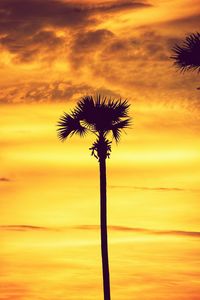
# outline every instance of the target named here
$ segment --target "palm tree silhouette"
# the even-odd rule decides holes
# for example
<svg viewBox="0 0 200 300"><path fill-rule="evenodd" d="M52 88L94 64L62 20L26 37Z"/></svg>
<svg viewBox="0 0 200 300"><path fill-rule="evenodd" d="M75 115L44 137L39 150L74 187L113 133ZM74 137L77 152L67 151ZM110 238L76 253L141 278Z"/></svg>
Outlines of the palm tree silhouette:
<svg viewBox="0 0 200 300"><path fill-rule="evenodd" d="M130 126L131 119L128 115L129 104L128 104L127 100L116 100L108 99L99 95L95 97L91 96L83 96L78 102L75 108L69 114L65 113L60 118L58 124L58 136L61 141L63 141L67 138L77 134L83 137L88 133L93 133L97 138L90 149L93 156L98 159L100 175L100 216L101 238L101 248L102 264L103 280L104 300L111 300L110 291L110 282L109 267L108 252L107 229L107 204L106 181L106 159L110 157L112 141L108 138L109 132L116 142L119 142L122 130Z"/></svg>
<svg viewBox="0 0 200 300"><path fill-rule="evenodd" d="M174 61L175 66L179 68L181 72L190 71L195 71L200 72L200 33L196 32L198 33L194 33L187 36L186 37L181 46L177 44L172 48L173 54L171 57Z"/></svg>

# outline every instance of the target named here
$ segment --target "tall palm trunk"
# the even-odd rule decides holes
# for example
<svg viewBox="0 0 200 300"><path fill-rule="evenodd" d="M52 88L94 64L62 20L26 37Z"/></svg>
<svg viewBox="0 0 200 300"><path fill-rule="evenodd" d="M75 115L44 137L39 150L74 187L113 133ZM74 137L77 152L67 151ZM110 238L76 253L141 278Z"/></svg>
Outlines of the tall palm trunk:
<svg viewBox="0 0 200 300"><path fill-rule="evenodd" d="M110 300L110 281L109 270L108 251L107 230L107 204L106 183L106 158L101 158L101 156L99 160L100 172L100 210L101 230L101 250L102 262L103 282L104 296L104 300Z"/></svg>

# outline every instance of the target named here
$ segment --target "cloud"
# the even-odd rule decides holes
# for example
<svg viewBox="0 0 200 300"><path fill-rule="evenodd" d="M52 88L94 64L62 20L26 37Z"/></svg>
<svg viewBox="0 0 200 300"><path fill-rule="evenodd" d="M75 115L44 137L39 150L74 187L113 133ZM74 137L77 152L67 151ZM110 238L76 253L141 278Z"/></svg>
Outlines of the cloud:
<svg viewBox="0 0 200 300"><path fill-rule="evenodd" d="M108 225L108 230L115 231L121 231L132 232L137 234L158 235L165 235L180 236L195 237L200 238L200 232L191 231L173 230L156 230L141 228L135 228L131 227L121 226L110 225L109 227ZM2 230L19 231L56 231L60 232L68 230L100 230L100 226L98 225L79 225L75 226L59 227L54 227L56 228L50 227L37 226L27 225L0 225L0 229Z"/></svg>
<svg viewBox="0 0 200 300"><path fill-rule="evenodd" d="M93 10L97 12L103 12L107 13L111 12L115 12L134 9L140 8L151 7L152 5L146 1L140 1L134 0L136 1L131 0L133 1L124 1L120 3L118 2L120 1L113 1L103 2L93 6Z"/></svg>
<svg viewBox="0 0 200 300"><path fill-rule="evenodd" d="M88 74L97 81L102 79L107 86L117 86L121 92L126 91L128 95L138 92L142 89L144 96L145 91L159 91L164 90L173 91L179 90L179 95L192 87L192 81L180 76L175 81L173 77L175 70L173 63L170 59L171 53L171 49L178 40L176 36L169 34L162 34L155 30L151 30L145 29L129 32L125 36L118 32L113 33L111 30L105 29L93 30L79 32L73 36L69 54L70 62L72 68L72 72L79 72L87 78Z"/></svg>
<svg viewBox="0 0 200 300"><path fill-rule="evenodd" d="M142 15L134 10L152 7L148 1L100 1L96 2L87 0L83 1L44 0L2 0L0 3L0 48L5 55L1 59L2 70L8 73L8 78L14 83L4 90L0 98L1 103L10 103L34 101L38 102L62 100L75 97L86 91L96 91L101 87L110 91L114 94L120 94L125 97L136 98L151 101L169 101L169 99L188 98L192 102L197 100L197 94L191 93L198 85L198 77L194 78L193 74L188 74L176 76L176 71L170 58L173 45L181 40L180 31L167 30L176 25L181 28L191 20L196 25L198 21L196 15L182 18L174 16L175 21L151 22L149 26L143 26L134 25L134 14ZM46 83L27 83L28 77L40 79L40 73L42 79L45 75ZM17 72L23 76L16 78L23 83L21 92L15 81ZM70 85L55 83L70 81L76 82ZM127 14L127 22L122 20L120 16ZM132 21L130 12L134 12ZM15 67L19 67L18 72Z"/></svg>
<svg viewBox="0 0 200 300"><path fill-rule="evenodd" d="M109 229L116 231L131 231L135 233L139 233L161 235L168 235L185 236L191 236L200 237L200 232L183 231L169 230L170 231L164 230L152 230L141 228L124 227L122 226L110 226Z"/></svg>
<svg viewBox="0 0 200 300"><path fill-rule="evenodd" d="M142 32L138 35L134 34L127 37L120 36L113 39L106 49L104 53L103 52L104 58L107 54L108 59L113 58L118 59L122 61L143 61L145 65L150 61L164 61L169 59L167 54L168 48L168 40L171 38L159 34L155 31L147 31L149 30Z"/></svg>
<svg viewBox="0 0 200 300"><path fill-rule="evenodd" d="M49 56L45 55L45 59L49 58L49 60L53 60L53 54L56 49L65 45L66 40L68 40L66 33L67 30L83 30L83 29L96 24L101 23L101 19L97 16L104 14L111 13L113 14L128 9L133 9L145 7L150 5L137 1L126 1L123 3L118 3L117 1L105 3L104 2L93 5L86 3L82 3L58 0L53 0L49 1L43 0L16 0L1 0L0 5L0 45L14 55L14 62L21 62L26 63L38 58L38 54L49 52ZM63 29L65 32L64 36L60 36L55 33L58 29Z"/></svg>
<svg viewBox="0 0 200 300"><path fill-rule="evenodd" d="M60 37L56 36L55 32L48 30L41 30L33 35L20 39L20 40L10 36L10 35L5 36L0 39L1 46L5 46L6 49L13 54L16 54L16 57L14 58L14 62L19 63L27 63L33 61L31 60L39 59L39 55L41 55L43 60L51 61L56 58L55 51L60 50L60 47L64 45L64 40ZM47 54L47 52L53 51L53 55Z"/></svg>
<svg viewBox="0 0 200 300"><path fill-rule="evenodd" d="M1 86L2 92L0 98L0 103L20 103L37 102L60 101L64 100L69 101L75 100L84 94L97 93L102 93L110 96L119 98L120 94L106 88L102 86L96 88L85 83L74 83L70 81L59 81L47 82L31 82L24 84L14 84L6 86Z"/></svg>
<svg viewBox="0 0 200 300"><path fill-rule="evenodd" d="M79 32L73 36L69 55L72 72L80 72L86 79L90 74L90 78L95 78L95 81L103 80L108 87L115 86L121 93L125 92L132 95L142 89L144 96L145 91L166 90L176 90L181 87L185 90L189 85L182 81L186 79L180 77L175 82L172 76L172 72L175 72L169 57L171 55L170 50L177 41L176 37L159 33L151 30L130 32L125 36L119 33L106 29L92 30Z"/></svg>
<svg viewBox="0 0 200 300"><path fill-rule="evenodd" d="M47 231L51 230L51 228L45 227L36 226L28 225L0 225L0 229L2 230L15 231Z"/></svg>
<svg viewBox="0 0 200 300"><path fill-rule="evenodd" d="M137 228L121 226L115 226L112 225L108 226L108 229L112 231L123 231L136 233L141 234L160 235L167 235L182 236L195 237L200 238L200 232L187 231L175 230L154 230L141 228ZM74 226L73 228L75 229L86 230L98 230L100 227L96 225L82 225L78 226Z"/></svg>
<svg viewBox="0 0 200 300"><path fill-rule="evenodd" d="M161 235L171 235L180 236L195 237L200 238L200 232L184 231L170 230L172 231L152 231L152 234Z"/></svg>
<svg viewBox="0 0 200 300"><path fill-rule="evenodd" d="M84 32L79 32L75 37L73 44L72 51L80 51L81 48L81 52L86 51L90 51L90 50L98 48L101 44L106 42L108 40L114 36L114 34L110 31L106 29L100 29L96 30L92 30Z"/></svg>
<svg viewBox="0 0 200 300"><path fill-rule="evenodd" d="M142 190L149 191L165 191L163 192L170 191L168 192L173 191L181 192L184 191L188 191L187 189L172 187L173 188L169 187L171 188L165 187L145 187L129 186L110 186L110 188L113 188L128 189Z"/></svg>
<svg viewBox="0 0 200 300"><path fill-rule="evenodd" d="M23 96L25 101L28 99L31 101L38 102L49 100L71 100L73 97L86 92L86 91L91 89L92 88L87 85L81 84L74 84L74 86L71 82L59 81L55 81L57 82L47 83L42 83L30 84L29 88L25 90L25 92Z"/></svg>
<svg viewBox="0 0 200 300"><path fill-rule="evenodd" d="M121 226L110 226L109 229L116 231L131 231L135 233L153 234L154 235L169 235L182 236L195 237L200 238L200 232L187 231L175 230L152 230L140 228L125 227Z"/></svg>
<svg viewBox="0 0 200 300"><path fill-rule="evenodd" d="M197 11L193 14L188 16L181 17L181 15L177 16L175 19L165 22L165 26L166 25L173 28L174 30L174 34L178 35L181 39L180 34L180 30L182 35L197 31L199 30L200 22L200 15L199 11ZM200 4L199 7L200 9Z"/></svg>
<svg viewBox="0 0 200 300"><path fill-rule="evenodd" d="M0 6L1 8L0 14L1 18L1 32L12 32L16 30L15 26L18 25L18 29L22 31L23 30L24 35L28 35L32 34L45 26L49 25L60 27L72 27L81 25L87 23L89 15L89 10L76 3L65 2L61 0L52 0L47 2L46 0L29 0L28 2L25 0L1 0Z"/></svg>
<svg viewBox="0 0 200 300"><path fill-rule="evenodd" d="M93 70L93 69L97 63L98 58L100 54L103 50L104 48L112 39L114 35L110 30L102 29L98 29L100 30L91 30L83 32L79 32L75 35L71 45L70 51L70 55L69 56L71 65L75 70L80 69L83 67L89 69Z"/></svg>
<svg viewBox="0 0 200 300"><path fill-rule="evenodd" d="M14 55L14 62L17 63L22 62L27 63L33 60L38 60L40 55L51 61L56 55L55 51L65 44L65 37L61 37L56 34L56 30L60 28L67 29L85 26L91 22L90 17L90 13L86 10L75 4L75 5L61 1L54 0L50 1L38 0L29 0L28 2L25 0L2 0L0 3L0 45Z"/></svg>
<svg viewBox="0 0 200 300"><path fill-rule="evenodd" d="M108 82L115 82L115 84L122 86L131 90L134 88L139 89L164 89L168 88L169 90L173 89L174 84L178 85L178 79L176 83L172 78L171 72L173 71L172 63L170 60L170 52L171 46L178 40L173 36L163 34L150 30L129 34L126 38L120 35L110 38L98 58L98 62L94 68L94 76L102 76L107 79Z"/></svg>
<svg viewBox="0 0 200 300"><path fill-rule="evenodd" d="M0 182L10 182L11 180L10 179L5 177L1 177L0 180Z"/></svg>

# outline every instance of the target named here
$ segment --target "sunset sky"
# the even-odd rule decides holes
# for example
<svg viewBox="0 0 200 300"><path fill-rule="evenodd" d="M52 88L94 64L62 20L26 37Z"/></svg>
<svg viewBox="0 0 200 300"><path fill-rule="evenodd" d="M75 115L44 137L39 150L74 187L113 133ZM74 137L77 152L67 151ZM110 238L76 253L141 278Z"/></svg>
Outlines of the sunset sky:
<svg viewBox="0 0 200 300"><path fill-rule="evenodd" d="M82 95L100 93L116 99L127 99L131 104L130 113L133 118L133 125L123 135L118 146L113 141L111 158L108 162L108 219L110 239L114 300L168 300L172 285L177 287L177 293L171 294L170 300L198 300L200 292L198 277L200 226L199 214L200 206L200 90L200 74L190 72L182 74L174 67L171 58L173 45L182 41L187 34L200 31L200 0L152 0L146 1L80 0L0 0L0 109L1 113L0 124L1 165L0 176L1 212L0 233L3 243L0 262L6 271L0 271L0 300L78 300L101 299L101 282L98 227L99 221L99 184L98 163L90 154L89 148L95 137L89 136L83 140L76 136L62 144L56 136L56 124L63 111L69 111ZM64 282L68 275L71 281L67 288L70 292L66 299ZM87 278L92 279L95 270L97 275L93 291ZM58 274L42 281L50 273L57 270ZM45 256L46 250L53 256L52 262ZM37 289L32 287L40 281L44 282ZM66 276L66 269L62 269L63 265L72 271ZM85 261L89 262L89 269L85 270ZM123 286L127 281L128 287L123 293ZM52 286L51 294L47 294L51 282ZM85 295L83 299L78 296L80 291ZM166 279L162 274L162 267L166 273ZM30 271L32 267L35 271L35 277ZM79 290L75 284L76 279L79 283ZM22 261L25 256L29 263ZM42 265L43 273L38 271Z"/></svg>

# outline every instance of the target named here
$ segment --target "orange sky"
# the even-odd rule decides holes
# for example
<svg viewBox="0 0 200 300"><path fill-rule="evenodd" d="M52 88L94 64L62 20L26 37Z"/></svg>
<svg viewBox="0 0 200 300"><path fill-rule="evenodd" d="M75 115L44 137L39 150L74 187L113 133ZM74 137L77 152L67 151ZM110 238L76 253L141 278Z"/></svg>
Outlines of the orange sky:
<svg viewBox="0 0 200 300"><path fill-rule="evenodd" d="M86 185L85 174L87 174L88 186L98 187L97 163L89 155L88 149L93 139L83 141L74 139L64 145L56 139L55 124L64 110L68 110L82 94L98 92L115 97L127 98L132 103L131 114L134 118L133 128L127 131L119 147L114 147L110 167L113 185L150 188L161 188L198 189L199 181L199 108L198 73L179 74L169 58L171 54L171 47L188 33L198 31L200 7L199 1L180 0L172 1L125 1L120 3L115 1L70 1L53 1L31 0L27 1L7 0L1 2L0 40L1 48L1 94L0 98L2 115L1 122L1 158L2 162L1 175L1 187L3 191L3 198L12 200L10 204L8 200L2 204L6 211L2 223L29 223L29 214L35 216L30 219L34 224L47 223L63 223L67 222L63 208L66 204L63 195L68 193L66 185L63 191L61 182L70 181L70 187L75 185L73 175L80 174L80 185ZM42 198L34 195L50 183L58 181L54 188L54 194L60 195L61 207L54 202L48 205L48 191ZM45 209L46 205L56 210L56 222L52 221L51 215L38 217L34 197ZM45 181L44 187L40 185L35 189L37 177ZM22 212L18 209L26 203L27 197L31 199ZM72 223L78 220L73 213L70 217ZM166 221L163 225L158 222L155 226L170 226ZM96 188L92 195L96 197ZM93 183L93 173L96 177ZM18 198L23 202L18 204ZM151 227L155 225L148 221Z"/></svg>
<svg viewBox="0 0 200 300"><path fill-rule="evenodd" d="M51 273L50 281L38 287L42 291L50 287L49 282L54 282L55 290L45 294L44 299L53 300L65 299L65 291L55 292L61 282L65 282L67 276L61 265L72 264L68 300L80 300L75 293L75 277L80 286L88 275L84 273L83 254L91 269L100 267L93 262L100 259L96 255L98 236L93 225L99 225L99 190L98 163L88 152L93 140L89 135L85 140L76 137L62 144L56 136L56 124L60 115L71 108L80 96L87 93L100 93L117 98L127 98L131 104L132 128L126 130L119 145L113 145L111 158L108 162L108 223L110 227L110 236L113 277L113 291L116 300L123 300L153 299L165 300L175 284L178 292L170 296L172 300L198 300L197 268L195 263L200 261L197 254L200 225L199 219L200 173L200 143L199 139L200 121L199 89L200 79L199 74L191 73L179 74L170 59L172 45L180 42L188 33L200 31L200 2L196 0L153 0L145 1L86 0L82 1L48 0L0 0L0 85L1 89L0 102L1 117L0 122L1 167L0 176L1 209L0 236L5 244L0 253L2 257L1 265L10 271L6 274L0 271L3 286L0 285L0 300L31 300L40 299L36 291L31 287L38 284L36 276L42 280ZM117 272L123 272L122 256L127 267L127 279L130 284L124 294L122 287L124 283ZM26 272L32 268L38 273L38 267L44 271L26 278ZM96 292L92 290L87 299L95 299ZM131 288L132 277L138 283L137 287ZM55 258L44 257L47 250ZM96 276L95 289L100 289ZM140 236L134 228L142 228ZM24 255L30 263L23 262ZM54 276L54 268L60 271ZM164 279L162 268L167 272ZM24 237L17 234L25 231ZM55 228L62 230L56 234ZM136 275L131 273L135 267Z"/></svg>
<svg viewBox="0 0 200 300"><path fill-rule="evenodd" d="M108 187L110 212L109 217L109 224L121 225L156 229L199 230L198 214L199 202L199 171L200 161L199 153L200 143L198 139L199 130L198 125L199 120L198 111L187 109L178 104L171 107L157 104L137 104L134 109L134 126L126 131L119 146L113 143L113 150L111 158L108 162ZM2 224L23 224L59 226L78 224L97 224L99 211L98 190L98 162L90 156L89 148L93 140L91 136L85 139L75 137L64 144L57 140L55 129L57 118L67 104L48 104L2 105L1 132L1 157L2 161L1 168L2 175L1 180L2 199L1 206L3 213L1 220Z"/></svg>

